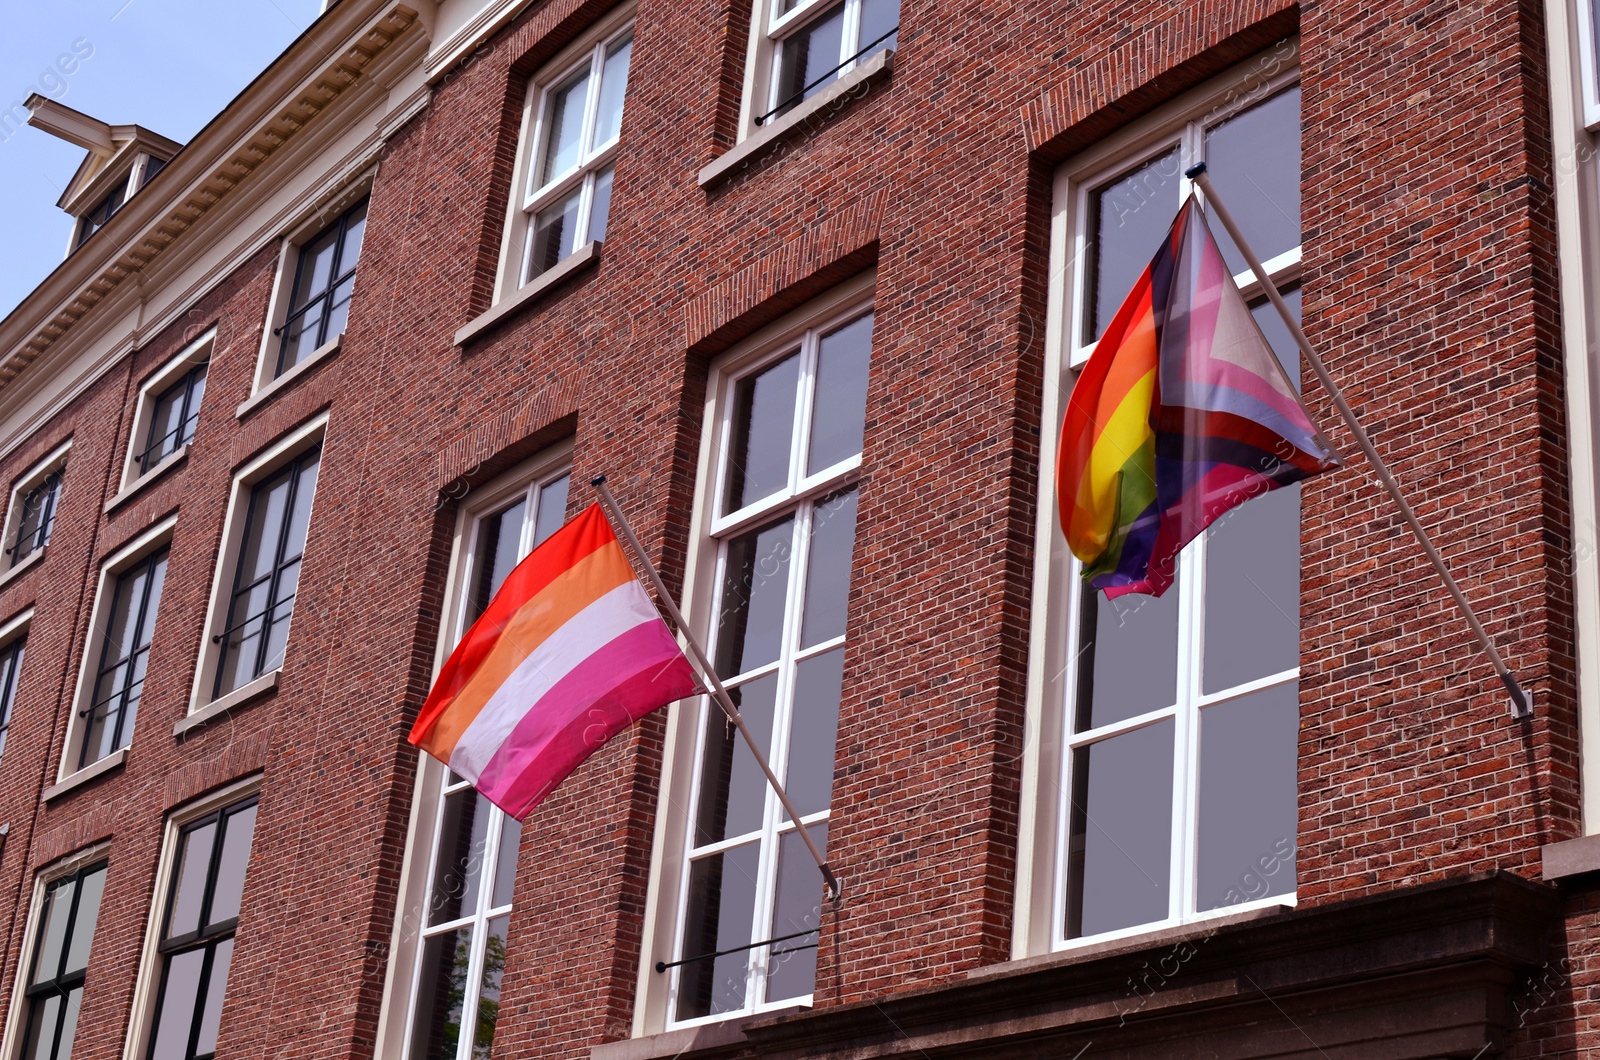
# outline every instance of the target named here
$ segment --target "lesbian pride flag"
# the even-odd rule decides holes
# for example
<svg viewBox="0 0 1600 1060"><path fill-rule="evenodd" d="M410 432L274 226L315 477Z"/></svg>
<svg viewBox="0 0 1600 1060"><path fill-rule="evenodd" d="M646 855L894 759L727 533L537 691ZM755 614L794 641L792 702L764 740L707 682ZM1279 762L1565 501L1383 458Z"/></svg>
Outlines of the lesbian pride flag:
<svg viewBox="0 0 1600 1060"><path fill-rule="evenodd" d="M699 691L694 672L636 578L602 509L595 503L532 551L507 577L491 603L450 655L420 712L408 739L467 779L494 804L520 820L607 740L651 711Z"/></svg>
<svg viewBox="0 0 1600 1060"><path fill-rule="evenodd" d="M1166 238L1099 341L1072 390L1062 429L1057 472L1057 496L1063 529L1072 550L1084 565L1084 578L1111 598L1128 593L1162 594L1174 580L1177 553L1221 514L1255 496L1338 466L1337 455L1313 423L1236 286L1193 195L1175 218Z"/></svg>

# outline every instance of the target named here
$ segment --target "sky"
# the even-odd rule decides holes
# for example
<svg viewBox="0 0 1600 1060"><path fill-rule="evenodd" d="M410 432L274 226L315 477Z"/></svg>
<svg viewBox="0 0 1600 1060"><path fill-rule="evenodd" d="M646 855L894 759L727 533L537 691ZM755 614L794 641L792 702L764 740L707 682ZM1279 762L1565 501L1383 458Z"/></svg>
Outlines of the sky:
<svg viewBox="0 0 1600 1060"><path fill-rule="evenodd" d="M320 0L0 0L0 111L35 91L111 124L137 124L178 141L187 142L319 15ZM10 311L63 260L74 222L55 205L85 151L29 126L10 136L0 125L0 200L9 204L0 259L0 318Z"/></svg>

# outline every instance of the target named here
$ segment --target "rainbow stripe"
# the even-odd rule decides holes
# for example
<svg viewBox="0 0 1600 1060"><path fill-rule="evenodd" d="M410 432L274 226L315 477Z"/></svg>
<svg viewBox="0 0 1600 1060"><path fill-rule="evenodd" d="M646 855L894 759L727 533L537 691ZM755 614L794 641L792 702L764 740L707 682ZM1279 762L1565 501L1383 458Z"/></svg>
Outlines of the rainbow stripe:
<svg viewBox="0 0 1600 1060"><path fill-rule="evenodd" d="M1159 596L1174 581L1177 553L1222 513L1257 495L1338 466L1338 456L1318 431L1236 287L1194 196L1181 209L1163 244L1111 322L1073 387L1062 429L1057 472L1057 494L1063 531L1089 582L1110 597L1136 592Z"/></svg>
<svg viewBox="0 0 1600 1060"><path fill-rule="evenodd" d="M487 609L461 640L440 673L412 729L409 741L447 764L505 812L521 819L604 742L649 712L697 692L697 682L688 661L641 587L599 505L592 505L528 555L507 577Z"/></svg>

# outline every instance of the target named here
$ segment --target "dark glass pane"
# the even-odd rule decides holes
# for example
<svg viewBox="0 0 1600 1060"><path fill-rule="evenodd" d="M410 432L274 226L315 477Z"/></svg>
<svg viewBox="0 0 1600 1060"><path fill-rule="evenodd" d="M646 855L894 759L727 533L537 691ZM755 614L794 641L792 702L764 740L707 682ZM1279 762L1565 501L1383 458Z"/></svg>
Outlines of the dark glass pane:
<svg viewBox="0 0 1600 1060"><path fill-rule="evenodd" d="M204 1056L215 1051L220 1021L234 946L234 939L230 937L215 945L201 1020L195 1056Z"/></svg>
<svg viewBox="0 0 1600 1060"><path fill-rule="evenodd" d="M305 306L313 297L326 291L331 281L338 238L338 229L336 225L325 230L302 247L298 261L297 280L290 306L291 312Z"/></svg>
<svg viewBox="0 0 1600 1060"><path fill-rule="evenodd" d="M1296 86L1207 131L1205 151L1208 175L1220 198L1229 208L1246 239L1263 263L1301 244L1300 164L1301 160L1300 89ZM1220 225L1212 229L1231 271L1236 274L1247 269L1243 256Z"/></svg>
<svg viewBox="0 0 1600 1060"><path fill-rule="evenodd" d="M1301 389L1301 354L1297 343L1275 308L1265 299L1251 306L1251 313L1297 390ZM1296 322L1301 321L1302 303L1301 288L1297 285L1280 291Z"/></svg>
<svg viewBox="0 0 1600 1060"><path fill-rule="evenodd" d="M164 983L150 1060L189 1060L188 1046L197 1007L206 949L202 947L175 954L168 958Z"/></svg>
<svg viewBox="0 0 1600 1060"><path fill-rule="evenodd" d="M776 903L771 938L813 931L819 927L824 894L820 874L799 833L792 831L780 837ZM767 958L767 1001L778 1001L810 994L814 990L818 935L810 934L771 945ZM812 838L826 858L827 825L818 823L809 829Z"/></svg>
<svg viewBox="0 0 1600 1060"><path fill-rule="evenodd" d="M591 207L587 240L595 242L603 242L605 238L613 186L614 168L607 168L596 176Z"/></svg>
<svg viewBox="0 0 1600 1060"><path fill-rule="evenodd" d="M79 987L68 991L65 995L61 1029L54 1060L71 1060L77 1024L83 996L83 989Z"/></svg>
<svg viewBox="0 0 1600 1060"><path fill-rule="evenodd" d="M1075 731L1085 731L1176 703L1178 620L1180 588L1173 584L1161 598L1135 594L1109 600L1091 587L1083 586L1079 637L1077 705Z"/></svg>
<svg viewBox="0 0 1600 1060"><path fill-rule="evenodd" d="M1088 245L1084 260L1088 267L1084 342L1098 339L1158 250L1178 210L1181 160L1176 146L1159 157L1089 193Z"/></svg>
<svg viewBox="0 0 1600 1060"><path fill-rule="evenodd" d="M492 908L501 908L511 903L513 894L522 826L520 820L503 814L500 839L496 859L495 878L491 901Z"/></svg>
<svg viewBox="0 0 1600 1060"><path fill-rule="evenodd" d="M481 881L488 825L494 806L473 788L463 788L446 796L440 830L428 924L441 924L475 911Z"/></svg>
<svg viewBox="0 0 1600 1060"><path fill-rule="evenodd" d="M72 902L78 888L78 877L72 876L53 884L47 891L43 924L40 933L33 982L37 984L52 981L60 975L63 949L66 942Z"/></svg>
<svg viewBox="0 0 1600 1060"><path fill-rule="evenodd" d="M597 147L607 144L619 135L631 56L632 35L610 45L604 60L593 144Z"/></svg>
<svg viewBox="0 0 1600 1060"><path fill-rule="evenodd" d="M691 865L682 959L712 953L751 942L760 843L751 843L697 860ZM712 959L691 961L681 967L677 1019L682 1020L741 1009L745 1002L750 952L741 951Z"/></svg>
<svg viewBox="0 0 1600 1060"><path fill-rule="evenodd" d="M341 275L348 274L356 268L363 244L365 224L368 215L369 201L364 200L349 212L344 220L345 231L340 255L339 268ZM330 327L327 337L332 338L336 331Z"/></svg>
<svg viewBox="0 0 1600 1060"><path fill-rule="evenodd" d="M800 646L809 647L844 634L851 573L858 495L855 487L850 487L818 503L813 510Z"/></svg>
<svg viewBox="0 0 1600 1060"><path fill-rule="evenodd" d="M222 851L217 870L208 920L211 925L223 923L239 914L245 877L250 857L258 807L251 805L244 809L228 815L226 819Z"/></svg>
<svg viewBox="0 0 1600 1060"><path fill-rule="evenodd" d="M253 492L251 509L241 550L241 581L247 584L268 575L273 567L291 487L291 473L287 469L258 486Z"/></svg>
<svg viewBox="0 0 1600 1060"><path fill-rule="evenodd" d="M814 94L837 78L836 68L845 57L842 53L845 5L840 3L832 12L821 18L813 20L780 42L776 102L779 107L785 109Z"/></svg>
<svg viewBox="0 0 1600 1060"><path fill-rule="evenodd" d="M1297 484L1255 497L1226 513L1206 530L1203 689L1208 694L1292 668L1297 664L1299 643L1300 489Z"/></svg>
<svg viewBox="0 0 1600 1060"><path fill-rule="evenodd" d="M209 366L201 365L192 377L191 388L187 404L187 414L177 441L178 446L192 442L195 433L199 411L202 406Z"/></svg>
<svg viewBox="0 0 1600 1060"><path fill-rule="evenodd" d="M312 456L301 461L295 493L294 504L284 540L282 555L285 562L300 556L304 550L320 464L320 457Z"/></svg>
<svg viewBox="0 0 1600 1060"><path fill-rule="evenodd" d="M785 618L794 522L792 517L728 540L716 641L716 659L719 672L727 678L777 660Z"/></svg>
<svg viewBox="0 0 1600 1060"><path fill-rule="evenodd" d="M325 315L326 319L322 342L330 342L345 331L348 320L349 307L355 280L353 275L338 283L326 303Z"/></svg>
<svg viewBox="0 0 1600 1060"><path fill-rule="evenodd" d="M516 503L498 513L483 518L479 521L473 556L475 575L467 616L468 623L475 621L487 608L503 581L519 560L519 544L526 513L526 499L519 499Z"/></svg>
<svg viewBox="0 0 1600 1060"><path fill-rule="evenodd" d="M205 889L217 827L216 820L208 820L205 824L185 831L181 835L178 867L168 926L164 938L176 938L198 931Z"/></svg>
<svg viewBox="0 0 1600 1060"><path fill-rule="evenodd" d="M533 543L535 547L542 543L565 523L570 485L570 475L564 475L543 487L539 493L537 514Z"/></svg>
<svg viewBox="0 0 1600 1060"><path fill-rule="evenodd" d="M897 28L899 20L900 0L862 0L860 31L858 35L858 53L864 58L881 50L895 48L897 44Z"/></svg>
<svg viewBox="0 0 1600 1060"><path fill-rule="evenodd" d="M0 650L0 753L3 753L13 706L15 701L18 673L24 653L25 637L18 639L11 644Z"/></svg>
<svg viewBox="0 0 1600 1060"><path fill-rule="evenodd" d="M588 89L589 69L586 67L566 82L552 91L547 98L543 129L544 153L539 180L541 186L577 165L580 151L580 140Z"/></svg>
<svg viewBox="0 0 1600 1060"><path fill-rule="evenodd" d="M869 365L874 317L870 313L822 337L820 343L815 397L813 402L810 446L807 473L814 474L861 452Z"/></svg>
<svg viewBox="0 0 1600 1060"><path fill-rule="evenodd" d="M283 346L277 371L280 375L318 349L320 326L323 318L317 307L311 309L290 321L285 328Z"/></svg>
<svg viewBox="0 0 1600 1060"><path fill-rule="evenodd" d="M38 998L32 1002L30 1009L29 1024L22 1055L25 1060L53 1060L52 1053L56 1030L61 1017L61 995L53 993Z"/></svg>
<svg viewBox="0 0 1600 1060"><path fill-rule="evenodd" d="M724 512L732 512L784 489L788 485L800 356L794 354L759 372L740 379L735 385Z"/></svg>
<svg viewBox="0 0 1600 1060"><path fill-rule="evenodd" d="M576 223L581 195L580 189L536 215L530 238L530 250L528 278L532 279L553 267L576 249L577 227Z"/></svg>
<svg viewBox="0 0 1600 1060"><path fill-rule="evenodd" d="M490 1057L500 1009L501 985L506 958L509 916L500 916L488 922L475 1032L472 1050L473 1060L486 1060Z"/></svg>
<svg viewBox="0 0 1600 1060"><path fill-rule="evenodd" d="M82 877L77 911L70 940L67 945L62 974L66 975L86 971L90 955L106 878L106 869L100 868Z"/></svg>
<svg viewBox="0 0 1600 1060"><path fill-rule="evenodd" d="M842 647L800 662L796 670L793 715L785 787L800 813L806 815L828 809L831 800L844 656Z"/></svg>
<svg viewBox="0 0 1600 1060"><path fill-rule="evenodd" d="M708 704L694 845L702 846L754 831L763 823L767 782L743 738L729 724L722 710L713 702ZM755 742L770 754L773 716L778 685L778 674L770 674L728 690Z"/></svg>
<svg viewBox="0 0 1600 1060"><path fill-rule="evenodd" d="M1167 919L1169 915L1174 722L1170 719L1073 751L1069 820L1067 937L1081 937Z"/></svg>
<svg viewBox="0 0 1600 1060"><path fill-rule="evenodd" d="M1295 882L1294 852L1297 834L1297 752L1299 720L1297 683L1291 682L1206 708L1201 712L1197 888L1198 907L1201 911L1294 891Z"/></svg>
<svg viewBox="0 0 1600 1060"><path fill-rule="evenodd" d="M471 948L471 927L467 926L428 939L423 949L420 983L414 1018L410 1056L414 1060L454 1060L458 1049Z"/></svg>

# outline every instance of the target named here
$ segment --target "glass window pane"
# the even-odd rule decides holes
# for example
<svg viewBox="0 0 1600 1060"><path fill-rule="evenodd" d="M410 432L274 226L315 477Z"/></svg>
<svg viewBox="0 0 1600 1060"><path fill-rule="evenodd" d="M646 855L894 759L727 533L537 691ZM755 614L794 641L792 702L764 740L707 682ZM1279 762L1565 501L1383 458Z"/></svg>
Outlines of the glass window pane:
<svg viewBox="0 0 1600 1060"><path fill-rule="evenodd" d="M23 1052L23 1060L53 1060L52 1053L55 1034L61 1015L61 995L52 993L42 996L33 1002L30 1008L29 1025Z"/></svg>
<svg viewBox="0 0 1600 1060"><path fill-rule="evenodd" d="M410 1057L445 1060L452 1060L457 1056L471 949L471 926L428 938L423 950L420 984L415 1008Z"/></svg>
<svg viewBox="0 0 1600 1060"><path fill-rule="evenodd" d="M241 552L241 587L270 573L274 564L284 513L289 499L290 475L286 471L265 482L254 491L250 515Z"/></svg>
<svg viewBox="0 0 1600 1060"><path fill-rule="evenodd" d="M778 900L772 916L772 939L815 930L822 924L822 876L798 832L787 832L778 841ZM767 953L767 1001L781 1001L810 994L817 981L817 935L812 934L772 944ZM828 857L828 825L815 823L811 828L811 838L824 857Z"/></svg>
<svg viewBox="0 0 1600 1060"><path fill-rule="evenodd" d="M463 788L446 797L440 829L437 856L428 924L441 924L473 913L476 909L486 847L488 823L495 807L473 788Z"/></svg>
<svg viewBox="0 0 1600 1060"><path fill-rule="evenodd" d="M1167 720L1073 751L1068 871L1067 938L1080 937L1167 919L1169 915L1170 865L1172 841L1171 821L1174 763L1174 721Z"/></svg>
<svg viewBox="0 0 1600 1060"><path fill-rule="evenodd" d="M751 843L694 861L691 865L682 958L693 957L751 943L760 843ZM677 1013L679 1020L738 1010L744 1006L750 956L746 950L711 959L694 961L681 966Z"/></svg>
<svg viewBox="0 0 1600 1060"><path fill-rule="evenodd" d="M290 305L291 312L306 305L311 298L326 291L333 277L332 273L338 235L338 230L336 225L324 231L303 246L299 258L296 285Z"/></svg>
<svg viewBox="0 0 1600 1060"><path fill-rule="evenodd" d="M1224 514L1206 530L1206 586L1204 606L1204 641L1203 688L1207 694L1289 669L1297 664L1299 643L1300 487L1297 483L1256 497Z"/></svg>
<svg viewBox="0 0 1600 1060"><path fill-rule="evenodd" d="M239 915L242 891L250 857L257 812L256 804L226 816L222 852L219 860L208 919L211 925L219 924Z"/></svg>
<svg viewBox="0 0 1600 1060"><path fill-rule="evenodd" d="M795 680L793 717L788 754L788 767L784 776L786 789L801 814L806 815L828 809L831 802L844 657L844 648L838 648L798 663Z"/></svg>
<svg viewBox="0 0 1600 1060"><path fill-rule="evenodd" d="M716 640L716 661L719 672L728 678L774 661L778 657L786 610L794 521L792 517L733 538L727 544Z"/></svg>
<svg viewBox="0 0 1600 1060"><path fill-rule="evenodd" d="M587 241L604 242L612 194L614 167L608 167L596 176L590 214Z"/></svg>
<svg viewBox="0 0 1600 1060"><path fill-rule="evenodd" d="M168 960L151 1056L151 1060L185 1060L189 1057L188 1046L197 1004L206 948L202 947L172 955Z"/></svg>
<svg viewBox="0 0 1600 1060"><path fill-rule="evenodd" d="M71 989L65 996L64 1009L62 1016L60 1035L55 1054L54 1060L71 1060L77 1024L83 996L83 988Z"/></svg>
<svg viewBox="0 0 1600 1060"><path fill-rule="evenodd" d="M526 499L519 499L516 503L497 513L484 517L479 521L473 555L475 574L471 598L468 605L467 622L475 621L486 609L506 577L519 561L520 541L526 513Z"/></svg>
<svg viewBox="0 0 1600 1060"><path fill-rule="evenodd" d="M539 183L542 187L553 178L570 170L577 164L579 157L579 146L588 89L589 71L587 67L552 91L547 98L543 130L544 156L540 170Z"/></svg>
<svg viewBox="0 0 1600 1060"><path fill-rule="evenodd" d="M204 825L184 831L181 836L178 867L168 927L163 937L173 939L199 930L205 888L217 826L216 820L208 820Z"/></svg>
<svg viewBox="0 0 1600 1060"><path fill-rule="evenodd" d="M106 877L106 869L100 868L82 877L77 911L62 970L63 975L81 972L87 969Z"/></svg>
<svg viewBox="0 0 1600 1060"><path fill-rule="evenodd" d="M1301 158L1300 90L1297 86L1207 131L1205 151L1208 175L1220 198L1228 205L1245 237L1263 263L1301 244L1300 162ZM1212 227L1225 259L1235 274L1245 271L1246 263L1227 233L1218 225Z"/></svg>
<svg viewBox="0 0 1600 1060"><path fill-rule="evenodd" d="M1301 355L1298 345L1275 308L1265 299L1251 306L1251 313L1297 390L1301 389L1302 372ZM1301 288L1297 285L1280 291L1296 322L1301 321L1302 303Z"/></svg>
<svg viewBox="0 0 1600 1060"><path fill-rule="evenodd" d="M1101 592L1084 585L1081 592L1076 714L1075 731L1084 731L1175 704L1177 692L1178 615L1181 590L1176 584L1160 597L1131 594L1108 601Z"/></svg>
<svg viewBox="0 0 1600 1060"><path fill-rule="evenodd" d="M796 353L763 370L740 379L735 385L730 439L724 512L732 512L784 489L788 484L794 425L795 404L799 375L799 357Z"/></svg>
<svg viewBox="0 0 1600 1060"><path fill-rule="evenodd" d="M195 1055L202 1056L213 1053L215 1049L235 940L230 937L215 945L201 1020Z"/></svg>
<svg viewBox="0 0 1600 1060"><path fill-rule="evenodd" d="M845 5L840 3L829 15L814 20L782 41L779 47L779 59L775 107L785 109L815 94L837 77L836 68L845 57L842 53Z"/></svg>
<svg viewBox="0 0 1600 1060"><path fill-rule="evenodd" d="M540 491L538 501L538 511L535 527L533 543L535 547L542 543L565 523L570 484L570 474L564 475L543 487Z"/></svg>
<svg viewBox="0 0 1600 1060"><path fill-rule="evenodd" d="M202 364L195 372L192 378L187 404L187 412L177 439L175 447L191 442L194 436L199 412L203 402L208 366Z"/></svg>
<svg viewBox="0 0 1600 1060"><path fill-rule="evenodd" d="M472 1055L474 1059L490 1057L499 1014L502 978L506 960L509 916L500 916L488 922L478 1004L478 1009Z"/></svg>
<svg viewBox="0 0 1600 1060"><path fill-rule="evenodd" d="M861 7L861 22L857 50L863 58L884 49L894 49L897 45L897 31L900 4L899 0L863 0Z"/></svg>
<svg viewBox="0 0 1600 1060"><path fill-rule="evenodd" d="M287 562L303 554L308 530L310 514L314 498L320 463L320 456L311 455L302 459L298 469L293 508L284 538L282 553L283 561Z"/></svg>
<svg viewBox="0 0 1600 1060"><path fill-rule="evenodd" d="M625 39L615 42L608 48L603 67L598 109L593 145L599 147L608 144L619 135L623 111L631 53L632 39L631 35Z"/></svg>
<svg viewBox="0 0 1600 1060"><path fill-rule="evenodd" d="M59 976L72 902L78 886L78 877L73 876L55 883L47 890L43 926L40 933L33 982L37 984L51 981Z"/></svg>
<svg viewBox="0 0 1600 1060"><path fill-rule="evenodd" d="M495 865L495 879L491 901L491 908L501 908L512 903L522 825L520 821L508 815L502 815L500 836Z"/></svg>
<svg viewBox="0 0 1600 1060"><path fill-rule="evenodd" d="M815 397L813 401L808 474L814 474L861 452L869 365L874 316L868 314L822 337L820 343Z"/></svg>
<svg viewBox="0 0 1600 1060"><path fill-rule="evenodd" d="M1201 713L1198 845L1198 909L1202 911L1293 891L1295 884L1294 852L1297 834L1297 751L1299 724L1297 683L1291 682L1206 708Z"/></svg>
<svg viewBox="0 0 1600 1060"><path fill-rule="evenodd" d="M767 782L743 738L731 725L714 701L707 704L704 744L696 823L695 846L702 846L755 831L763 824ZM772 727L778 684L778 674L771 674L729 689L729 693L757 744L770 756Z"/></svg>
<svg viewBox="0 0 1600 1060"><path fill-rule="evenodd" d="M327 302L325 327L320 338L321 343L330 342L346 330L350 300L353 293L354 275L338 283Z"/></svg>
<svg viewBox="0 0 1600 1060"><path fill-rule="evenodd" d="M581 196L580 189L574 191L564 199L536 215L530 238L528 278L532 279L553 267L572 253L575 247L577 213Z"/></svg>
<svg viewBox="0 0 1600 1060"><path fill-rule="evenodd" d="M341 275L347 274L356 268L364 240L364 232L368 211L369 201L365 200L349 212L344 221L345 229L340 255L339 270ZM330 327L329 334L330 339L335 332Z"/></svg>
<svg viewBox="0 0 1600 1060"><path fill-rule="evenodd" d="M817 503L813 510L811 525L810 551L807 564L801 646L809 647L844 634L853 555L858 493L854 486Z"/></svg>
<svg viewBox="0 0 1600 1060"><path fill-rule="evenodd" d="M1160 246L1178 210L1181 162L1177 146L1129 173L1089 192L1088 242L1084 258L1087 268L1084 342L1094 341L1103 332Z"/></svg>

